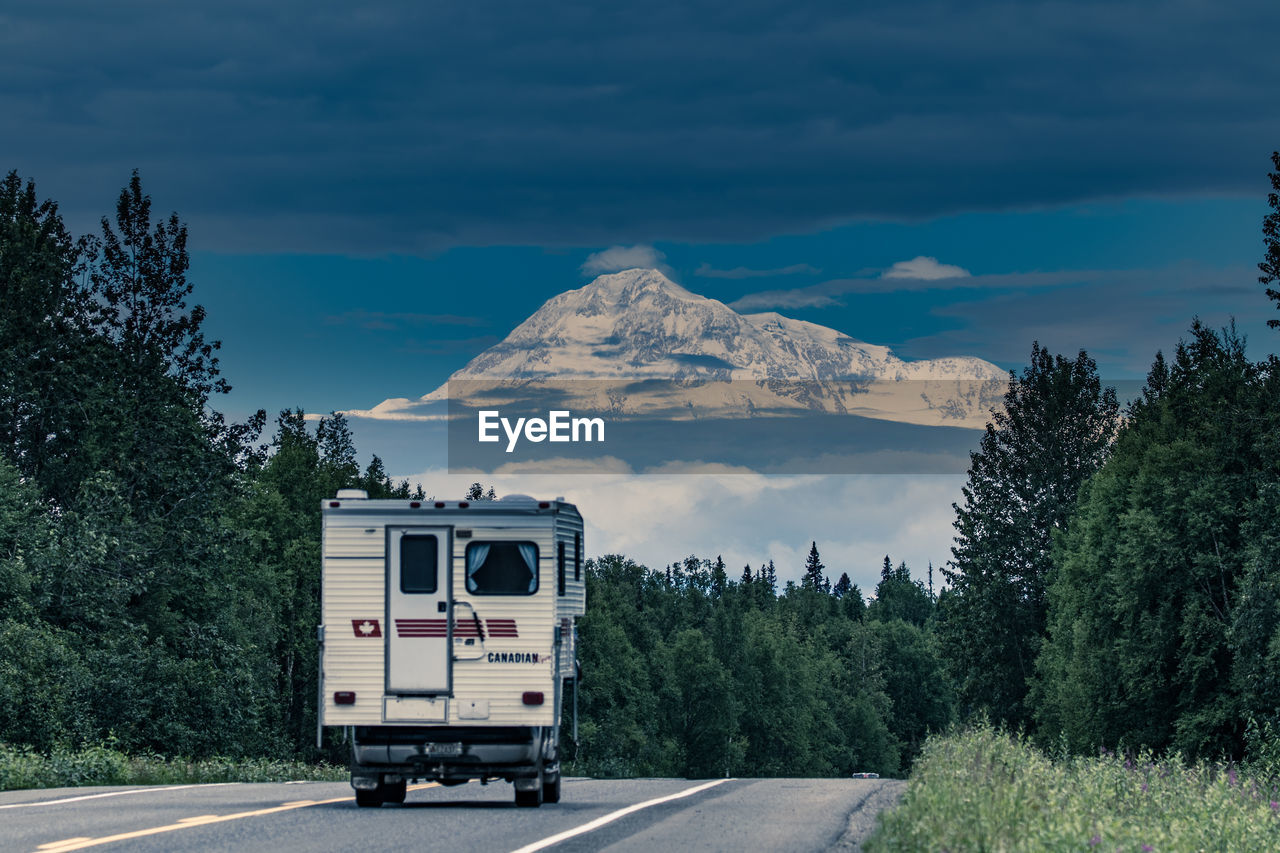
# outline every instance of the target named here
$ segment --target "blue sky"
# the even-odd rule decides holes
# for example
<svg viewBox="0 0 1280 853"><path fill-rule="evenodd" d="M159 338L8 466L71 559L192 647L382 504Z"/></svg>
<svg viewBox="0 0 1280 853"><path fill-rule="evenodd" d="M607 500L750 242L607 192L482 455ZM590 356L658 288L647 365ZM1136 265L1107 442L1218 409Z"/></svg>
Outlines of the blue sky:
<svg viewBox="0 0 1280 853"><path fill-rule="evenodd" d="M133 0L102 4L13 0L0 13L0 165L35 181L78 233L90 230L137 167L158 211L177 210L191 227L192 276L234 393L222 403L232 415L300 406L311 412L367 408L388 397L423 395L559 292L585 283L584 262L611 247L642 247L694 293L828 325L911 358L972 354L1016 370L1036 339L1056 351L1090 350L1106 377L1141 376L1157 348L1170 349L1195 315L1218 326L1234 315L1259 357L1277 348L1257 274L1270 152L1280 146L1279 4L1266 0L1214 4L1196 0L897 0L872 3L678 0L541 5L502 0L178 4ZM784 524L753 484L751 504L732 504L671 540L672 560L718 536L738 536L735 555L801 555L810 538L830 541L838 559L874 568L884 550L920 563L945 559L955 485L900 484L893 514L865 526L802 514ZM881 278L892 266L921 256L964 270L969 277L927 281ZM642 549L647 540L612 510L596 541ZM361 453L382 452L396 473L416 475L374 428L356 430ZM659 487L628 482L627 519ZM673 493L705 502L704 487L681 481ZM841 481L831 493L855 502L859 487Z"/></svg>

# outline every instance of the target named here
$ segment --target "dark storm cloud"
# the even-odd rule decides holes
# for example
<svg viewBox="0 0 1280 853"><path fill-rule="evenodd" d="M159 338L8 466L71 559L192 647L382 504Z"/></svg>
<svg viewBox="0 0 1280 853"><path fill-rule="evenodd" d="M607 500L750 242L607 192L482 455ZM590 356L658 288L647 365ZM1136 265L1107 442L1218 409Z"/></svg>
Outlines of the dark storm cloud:
<svg viewBox="0 0 1280 853"><path fill-rule="evenodd" d="M105 209L136 165L160 206L180 208L205 248L418 253L463 244L605 245L616 242L744 240L862 217L924 217L962 210L1033 206L1124 195L1257 192L1268 154L1280 139L1280 115L1272 108L1280 74L1274 46L1280 7L1271 0L1252 2L896 2L879 4L750 2L326 4L286 2L207 5L126 2L103 4L10 4L0 16L0 94L5 166L32 176L82 224Z"/></svg>

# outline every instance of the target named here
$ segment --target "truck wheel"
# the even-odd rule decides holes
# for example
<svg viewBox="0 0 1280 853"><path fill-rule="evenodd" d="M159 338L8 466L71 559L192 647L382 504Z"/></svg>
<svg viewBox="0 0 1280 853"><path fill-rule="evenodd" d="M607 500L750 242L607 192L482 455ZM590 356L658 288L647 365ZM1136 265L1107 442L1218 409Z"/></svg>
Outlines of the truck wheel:
<svg viewBox="0 0 1280 853"><path fill-rule="evenodd" d="M378 807L382 806L381 785L379 790L356 790L355 795L356 802L359 807Z"/></svg>
<svg viewBox="0 0 1280 853"><path fill-rule="evenodd" d="M407 790L407 780L403 779L397 783L385 784L382 786L383 796L383 801L388 803L401 804L405 802Z"/></svg>
<svg viewBox="0 0 1280 853"><path fill-rule="evenodd" d="M560 802L561 793L561 777L558 772L552 776L544 779L542 789L543 801L552 804Z"/></svg>
<svg viewBox="0 0 1280 853"><path fill-rule="evenodd" d="M515 790L515 804L519 807L539 807L543 801L543 786L540 784L532 790L527 791Z"/></svg>

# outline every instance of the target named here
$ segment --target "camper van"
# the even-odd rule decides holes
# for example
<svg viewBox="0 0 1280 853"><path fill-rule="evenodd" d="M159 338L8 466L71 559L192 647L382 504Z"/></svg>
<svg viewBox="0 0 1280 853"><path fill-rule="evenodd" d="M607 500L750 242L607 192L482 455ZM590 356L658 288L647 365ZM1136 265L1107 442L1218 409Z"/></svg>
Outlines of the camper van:
<svg viewBox="0 0 1280 853"><path fill-rule="evenodd" d="M320 637L320 726L342 727L351 745L351 781L360 807L404 802L408 781L431 780L445 785L502 780L513 782L517 805L535 806L560 800L561 712L567 690L576 698L575 619L585 611L582 517L572 503L513 495L495 501L370 500L362 490L345 489L323 503L322 594Z"/></svg>

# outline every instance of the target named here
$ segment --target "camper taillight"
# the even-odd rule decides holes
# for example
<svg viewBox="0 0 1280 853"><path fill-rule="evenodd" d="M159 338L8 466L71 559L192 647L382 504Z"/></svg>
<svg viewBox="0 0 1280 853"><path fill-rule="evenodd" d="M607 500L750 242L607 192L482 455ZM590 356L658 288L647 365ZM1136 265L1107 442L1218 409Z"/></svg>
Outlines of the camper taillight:
<svg viewBox="0 0 1280 853"><path fill-rule="evenodd" d="M349 691L339 691L334 693L334 701L336 705L354 705L356 700L356 693Z"/></svg>
<svg viewBox="0 0 1280 853"><path fill-rule="evenodd" d="M524 705L533 706L541 706L544 702L544 694L540 691L527 691L522 694L522 701Z"/></svg>

